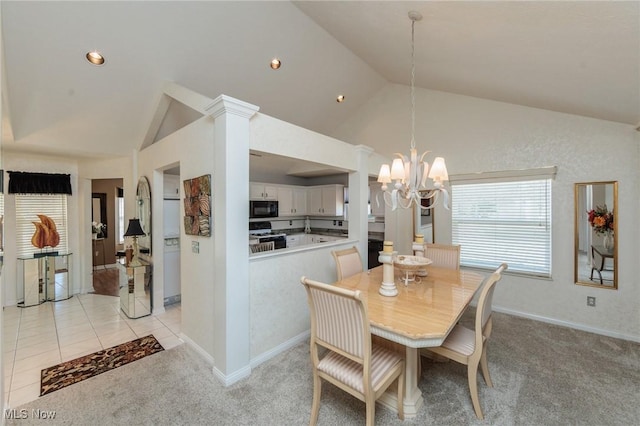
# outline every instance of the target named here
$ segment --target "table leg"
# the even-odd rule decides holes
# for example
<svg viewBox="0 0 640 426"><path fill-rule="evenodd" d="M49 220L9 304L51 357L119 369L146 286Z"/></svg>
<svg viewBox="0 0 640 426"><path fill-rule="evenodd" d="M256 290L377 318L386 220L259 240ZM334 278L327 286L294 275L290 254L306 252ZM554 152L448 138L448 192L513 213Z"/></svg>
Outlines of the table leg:
<svg viewBox="0 0 640 426"><path fill-rule="evenodd" d="M405 385L404 406L404 411L405 419L415 418L418 411L423 404L423 398L420 390L417 385L418 363L420 359L417 348L406 347ZM387 407L395 411L397 406L397 395L394 389L391 393L388 391L381 396L378 401Z"/></svg>

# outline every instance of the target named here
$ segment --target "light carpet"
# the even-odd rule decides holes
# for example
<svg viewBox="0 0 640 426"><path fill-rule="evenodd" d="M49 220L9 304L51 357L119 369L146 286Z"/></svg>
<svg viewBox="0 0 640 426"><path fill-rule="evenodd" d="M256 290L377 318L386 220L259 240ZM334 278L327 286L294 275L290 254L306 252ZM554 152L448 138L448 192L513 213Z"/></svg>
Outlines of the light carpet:
<svg viewBox="0 0 640 426"><path fill-rule="evenodd" d="M438 363L423 359L422 377L419 383L425 402L417 417L403 422L390 410L378 405L376 412L377 425L635 425L640 418L640 344L502 314L494 313L494 332L488 350L489 366L495 387L489 389L479 376L479 393L486 420L480 421L475 417L469 394L465 367L454 362ZM208 364L193 350L186 345L167 350L40 398L17 409L56 410L56 416L46 424L144 425L306 425L309 421L312 399L312 382L308 344L300 344L254 369L250 377L225 389L214 377ZM363 403L330 385L324 384L318 425L365 425L365 408ZM7 424L42 424L42 420L29 418L24 420L8 420ZM468 312L462 322L470 327L472 319Z"/></svg>

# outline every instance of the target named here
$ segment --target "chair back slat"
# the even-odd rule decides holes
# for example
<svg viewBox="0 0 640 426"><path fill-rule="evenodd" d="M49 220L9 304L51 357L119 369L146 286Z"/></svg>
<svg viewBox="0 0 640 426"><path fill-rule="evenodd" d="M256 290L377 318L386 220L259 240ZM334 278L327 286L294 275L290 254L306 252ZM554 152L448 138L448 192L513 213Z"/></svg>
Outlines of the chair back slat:
<svg viewBox="0 0 640 426"><path fill-rule="evenodd" d="M342 250L333 251L332 254L335 260L337 269L337 279L340 280L354 275L363 271L363 265L357 248L355 246L350 248Z"/></svg>
<svg viewBox="0 0 640 426"><path fill-rule="evenodd" d="M251 253L255 253L274 250L275 246L274 248L275 243L272 241L268 241L270 242L264 242L250 245L250 247Z"/></svg>
<svg viewBox="0 0 640 426"><path fill-rule="evenodd" d="M431 260L433 266L456 270L460 269L460 245L431 244L427 243L425 246L425 257Z"/></svg>
<svg viewBox="0 0 640 426"><path fill-rule="evenodd" d="M321 290L312 288L311 293L316 316L316 336L318 340L325 342L359 359L364 357L364 349L362 343L364 339L364 324L363 313L359 306L360 301Z"/></svg>

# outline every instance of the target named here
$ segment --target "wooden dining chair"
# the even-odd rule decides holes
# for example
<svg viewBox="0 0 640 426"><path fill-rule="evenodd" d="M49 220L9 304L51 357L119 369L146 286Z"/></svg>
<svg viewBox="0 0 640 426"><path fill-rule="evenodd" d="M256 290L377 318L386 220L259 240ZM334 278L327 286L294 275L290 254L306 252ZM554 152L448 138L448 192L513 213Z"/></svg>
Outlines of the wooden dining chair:
<svg viewBox="0 0 640 426"><path fill-rule="evenodd" d="M311 322L311 331L310 348L314 382L313 397L310 425L315 425L318 419L322 380L326 381L358 398L366 404L366 426L373 425L375 417L375 402L390 385L397 381L398 418L404 420L403 403L404 396L405 362L402 355L378 345L372 344L367 308L363 301L363 296L359 290L353 291L318 282L302 277L301 281L307 291ZM323 353L322 359L319 352Z"/></svg>
<svg viewBox="0 0 640 426"><path fill-rule="evenodd" d="M458 245L435 244L429 243L425 243L425 252L423 256L433 261L432 266L458 270L460 269L460 246Z"/></svg>
<svg viewBox="0 0 640 426"><path fill-rule="evenodd" d="M363 266L359 252L355 246L347 249L331 251L336 263L337 273L337 280L339 281L343 279L354 275L363 271Z"/></svg>
<svg viewBox="0 0 640 426"><path fill-rule="evenodd" d="M270 241L268 242L264 242L250 245L251 254L252 253L256 253L260 252L271 251L275 249L275 245L274 241Z"/></svg>
<svg viewBox="0 0 640 426"><path fill-rule="evenodd" d="M492 332L492 299L496 283L501 279L502 272L507 269L507 264L503 263L499 268L484 280L476 309L475 322L475 331L457 324L453 329L440 347L427 348L421 349L421 355L425 350L460 363L466 365L470 392L475 414L480 419L484 419L483 413L479 403L477 383L477 375L478 365L480 365L484 379L489 387L494 387L489 374L487 358L487 344Z"/></svg>

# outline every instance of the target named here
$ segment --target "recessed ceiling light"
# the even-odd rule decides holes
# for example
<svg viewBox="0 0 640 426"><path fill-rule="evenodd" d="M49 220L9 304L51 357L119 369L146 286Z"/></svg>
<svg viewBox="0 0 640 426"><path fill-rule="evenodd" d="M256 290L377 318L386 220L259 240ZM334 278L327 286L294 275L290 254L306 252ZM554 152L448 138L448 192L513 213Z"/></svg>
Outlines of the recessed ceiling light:
<svg viewBox="0 0 640 426"><path fill-rule="evenodd" d="M275 70L279 69L280 68L282 64L281 61L277 58L273 58L270 63L270 67Z"/></svg>
<svg viewBox="0 0 640 426"><path fill-rule="evenodd" d="M86 58L91 64L99 66L104 64L105 63L105 59L104 58L99 52L95 51L91 51L86 54Z"/></svg>
<svg viewBox="0 0 640 426"><path fill-rule="evenodd" d="M343 95L339 95L336 99L337 102L340 103L345 101L345 96Z"/></svg>

